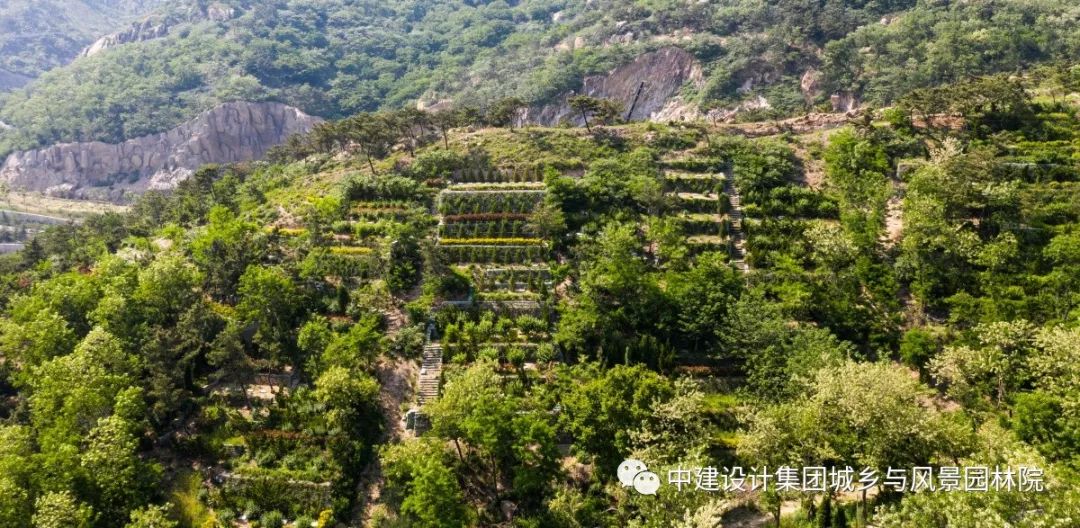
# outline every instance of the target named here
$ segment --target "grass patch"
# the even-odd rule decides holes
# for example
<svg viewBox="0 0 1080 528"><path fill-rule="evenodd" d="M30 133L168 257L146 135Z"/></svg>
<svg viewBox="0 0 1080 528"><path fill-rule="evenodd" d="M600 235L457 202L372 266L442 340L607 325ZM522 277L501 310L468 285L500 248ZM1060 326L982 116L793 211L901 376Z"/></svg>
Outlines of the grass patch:
<svg viewBox="0 0 1080 528"><path fill-rule="evenodd" d="M198 473L189 469L184 469L178 473L172 484L168 499L175 505L182 528L200 528L206 525L208 521L214 518L214 513L199 501L199 492L202 487L202 479Z"/></svg>

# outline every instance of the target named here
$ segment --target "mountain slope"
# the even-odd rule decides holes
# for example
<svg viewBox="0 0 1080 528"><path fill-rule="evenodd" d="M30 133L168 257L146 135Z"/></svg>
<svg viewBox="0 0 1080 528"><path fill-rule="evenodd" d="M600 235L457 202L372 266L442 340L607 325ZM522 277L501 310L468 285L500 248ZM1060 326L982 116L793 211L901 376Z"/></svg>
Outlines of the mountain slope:
<svg viewBox="0 0 1080 528"><path fill-rule="evenodd" d="M7 0L0 4L0 90L18 86L23 82L55 67L65 64L77 56L81 49L100 35L116 29L126 21L145 13L161 4L164 0Z"/></svg>
<svg viewBox="0 0 1080 528"><path fill-rule="evenodd" d="M0 102L0 119L16 127L0 134L0 155L62 141L117 141L166 130L225 100L279 101L326 118L339 118L361 111L451 100L481 106L505 96L517 96L534 105L555 101L568 91L582 89L583 78L630 63L645 52L676 45L689 52L702 65L699 80L679 93L695 109L741 109L766 114L789 114L824 105L835 95L845 108L862 99L879 105L914 87L944 83L972 74L1021 69L1039 62L1080 57L1080 10L1064 0L995 0L962 3L903 0L786 0L764 3L753 0L714 3L597 0L586 2L525 0L517 3L420 0L390 3L372 0L223 0L211 3L230 17L178 19L162 38L127 43L74 62ZM170 5L172 13L206 8L207 1Z"/></svg>

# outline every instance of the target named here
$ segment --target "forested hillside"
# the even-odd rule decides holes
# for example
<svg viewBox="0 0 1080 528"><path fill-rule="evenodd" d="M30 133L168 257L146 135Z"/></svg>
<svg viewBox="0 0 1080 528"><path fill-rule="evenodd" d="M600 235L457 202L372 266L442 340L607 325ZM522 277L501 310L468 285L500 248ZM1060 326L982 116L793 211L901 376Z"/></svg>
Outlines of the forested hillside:
<svg viewBox="0 0 1080 528"><path fill-rule="evenodd" d="M1080 11L1065 0L997 0L973 2L877 0L683 2L670 0L470 2L443 0L376 1L372 0L223 0L215 2L180 0L163 8L165 12L187 13L215 7L222 17L174 17L167 37L120 46L45 75L39 82L2 100L0 119L16 128L0 131L0 154L62 141L117 141L168 129L224 100L278 100L324 118L339 118L360 112L454 99L482 107L509 95L534 105L549 102L555 95L580 87L584 75L604 72L650 49L676 44L692 52L703 68L702 79L685 87L686 103L706 111L752 101L758 115L785 115L824 105L834 93L876 104L888 103L913 88L941 84L976 74L1018 70L1042 61L1076 58L1080 55Z"/></svg>
<svg viewBox="0 0 1080 528"><path fill-rule="evenodd" d="M0 258L0 526L81 527L356 526L715 527L736 519L765 526L782 514L784 526L1074 526L1080 523L1080 371L1080 104L1078 71L1046 67L1021 76L990 76L908 93L891 110L854 117L847 125L745 138L739 125L645 123L611 126L595 115L587 128L515 128L512 119L468 111L362 113L295 138L261 163L206 167L170 194L149 193L130 211L48 229L18 254ZM1041 492L1014 486L998 490L902 492L878 479L862 494L835 488L817 491L675 488L667 478L679 467L820 467L874 470L970 466L1038 469ZM666 482L655 497L619 485L617 470L626 457L641 460Z"/></svg>
<svg viewBox="0 0 1080 528"><path fill-rule="evenodd" d="M0 77L4 72L27 78L33 78L50 69L66 64L77 56L82 49L103 34L119 29L122 25L158 6L164 0L5 0L0 6ZM9 88L0 81L0 91Z"/></svg>

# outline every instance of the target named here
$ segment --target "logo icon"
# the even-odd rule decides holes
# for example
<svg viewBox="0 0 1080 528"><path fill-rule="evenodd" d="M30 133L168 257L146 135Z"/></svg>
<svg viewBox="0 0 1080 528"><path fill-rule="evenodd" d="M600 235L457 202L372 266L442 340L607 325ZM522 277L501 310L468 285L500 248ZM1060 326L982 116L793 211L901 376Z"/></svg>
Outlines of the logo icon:
<svg viewBox="0 0 1080 528"><path fill-rule="evenodd" d="M655 495L660 486L660 478L654 473L649 471L644 462L634 459L627 459L620 464L617 470L617 475L620 482L624 487L632 487L639 493L645 495Z"/></svg>
<svg viewBox="0 0 1080 528"><path fill-rule="evenodd" d="M639 493L645 495L655 495L660 486L660 479L654 472L645 471L638 474L634 477L634 489Z"/></svg>

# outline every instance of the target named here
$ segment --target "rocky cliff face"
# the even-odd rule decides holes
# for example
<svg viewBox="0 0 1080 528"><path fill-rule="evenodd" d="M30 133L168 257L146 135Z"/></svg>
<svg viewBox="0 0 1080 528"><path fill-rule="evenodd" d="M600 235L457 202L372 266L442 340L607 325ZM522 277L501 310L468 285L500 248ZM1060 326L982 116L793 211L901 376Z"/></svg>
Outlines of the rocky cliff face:
<svg viewBox="0 0 1080 528"><path fill-rule="evenodd" d="M658 119L686 82L700 82L702 76L701 67L690 53L678 47L668 47L641 55L629 64L617 68L606 75L591 76L584 79L581 94L618 101L624 105L624 117L628 115L631 120ZM540 125L552 126L564 121L581 125L581 118L569 108L567 101L572 94L565 94L557 103L530 109L524 120Z"/></svg>
<svg viewBox="0 0 1080 528"><path fill-rule="evenodd" d="M80 57L88 57L110 48L127 43L154 39L163 37L168 34L168 25L153 20L149 18L134 24L122 31L102 37L86 48L80 53Z"/></svg>
<svg viewBox="0 0 1080 528"><path fill-rule="evenodd" d="M0 167L0 182L5 182L13 189L39 192L62 197L122 201L137 193L152 189L170 189L201 165L211 163L232 163L257 159L292 135L309 131L320 119L305 114L297 109L277 103L252 103L238 102L224 104L202 114L193 120L167 132L126 141L120 144L90 143L59 144L45 149L12 153Z"/></svg>
<svg viewBox="0 0 1080 528"><path fill-rule="evenodd" d="M151 40L166 37L173 28L180 24L205 21L223 22L234 17L236 13L234 9L223 4L215 3L206 6L196 3L183 10L152 16L132 24L123 30L100 38L81 52L79 57L88 57L114 47L129 43Z"/></svg>

